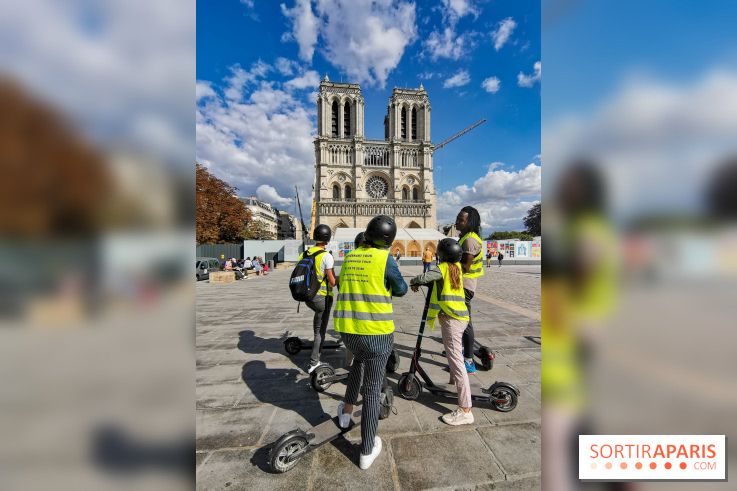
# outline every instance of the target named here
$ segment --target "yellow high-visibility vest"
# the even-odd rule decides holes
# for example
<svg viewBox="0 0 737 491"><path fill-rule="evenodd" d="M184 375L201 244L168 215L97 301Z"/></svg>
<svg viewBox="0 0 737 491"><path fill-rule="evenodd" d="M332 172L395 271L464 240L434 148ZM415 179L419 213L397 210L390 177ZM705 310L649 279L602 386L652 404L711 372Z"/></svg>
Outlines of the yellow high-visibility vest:
<svg viewBox="0 0 737 491"><path fill-rule="evenodd" d="M577 319L590 323L602 321L610 315L616 306L618 293L616 238L611 226L603 216L591 213L574 218L567 228L565 237L569 245L574 245L580 241L596 244L599 256L599 260L593 266L589 275L584 281L572 294L572 303L573 313Z"/></svg>
<svg viewBox="0 0 737 491"><path fill-rule="evenodd" d="M325 274L321 272L321 267L323 258L327 252L325 252L315 258L315 271L317 275L318 279L320 283L320 288L316 295L325 296L333 296L332 288L328 284L326 280ZM320 247L314 246L308 249L307 253L311 255L319 251L325 251ZM304 254L302 252L299 256L298 261L302 259Z"/></svg>
<svg viewBox="0 0 737 491"><path fill-rule="evenodd" d="M570 295L564 281L557 279L545 279L542 284L541 327L541 366L540 371L542 400L546 407L560 408L575 412L579 411L585 404L586 398L581 361L579 357L579 342L572 321L572 314L569 303Z"/></svg>
<svg viewBox="0 0 737 491"><path fill-rule="evenodd" d="M458 289L452 288L451 282L449 276L449 268L448 263L439 263L438 266L443 276L442 289L438 296L437 282L433 290L427 316L427 322L430 328L434 330L435 326L435 321L440 311L456 319L467 322L470 320L469 313L466 306L462 280L463 276L460 263L455 263L461 273L460 278L460 284Z"/></svg>
<svg viewBox="0 0 737 491"><path fill-rule="evenodd" d="M370 247L362 247L346 255L340 273L339 290L333 314L335 331L340 332L364 335L380 335L389 334L394 331L393 314L391 292L385 285L385 271L389 251Z"/></svg>
<svg viewBox="0 0 737 491"><path fill-rule="evenodd" d="M463 246L463 244L469 237L475 240L479 243L480 247L479 253L475 256L468 273L464 273L465 278L476 278L480 277L484 275L483 260L483 248L481 247L483 243L480 237L474 232L468 232L461 237L459 241L459 245Z"/></svg>

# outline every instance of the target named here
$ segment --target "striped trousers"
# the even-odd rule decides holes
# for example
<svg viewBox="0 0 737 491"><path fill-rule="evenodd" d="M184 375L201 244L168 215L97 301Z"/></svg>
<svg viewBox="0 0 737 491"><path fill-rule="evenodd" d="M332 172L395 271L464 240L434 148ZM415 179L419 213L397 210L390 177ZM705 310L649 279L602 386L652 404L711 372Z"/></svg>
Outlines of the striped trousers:
<svg viewBox="0 0 737 491"><path fill-rule="evenodd" d="M379 335L362 335L346 333L341 333L341 337L346 347L352 352L354 357L347 383L347 387L344 400L346 404L355 405L358 399L359 391L362 387L363 400L361 426L361 435L362 439L361 450L362 455L369 455L373 449L375 437L378 425L380 408L380 395L385 376L387 362L393 347L393 334Z"/></svg>

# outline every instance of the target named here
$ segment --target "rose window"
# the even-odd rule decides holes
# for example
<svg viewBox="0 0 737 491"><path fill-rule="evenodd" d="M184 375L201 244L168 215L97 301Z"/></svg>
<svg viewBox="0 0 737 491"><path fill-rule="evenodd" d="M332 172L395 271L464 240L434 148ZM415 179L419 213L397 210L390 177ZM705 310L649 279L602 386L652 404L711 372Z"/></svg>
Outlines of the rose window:
<svg viewBox="0 0 737 491"><path fill-rule="evenodd" d="M377 176L373 176L368 179L366 186L366 189L369 195L373 198L383 198L387 196L388 187L387 182L382 178Z"/></svg>

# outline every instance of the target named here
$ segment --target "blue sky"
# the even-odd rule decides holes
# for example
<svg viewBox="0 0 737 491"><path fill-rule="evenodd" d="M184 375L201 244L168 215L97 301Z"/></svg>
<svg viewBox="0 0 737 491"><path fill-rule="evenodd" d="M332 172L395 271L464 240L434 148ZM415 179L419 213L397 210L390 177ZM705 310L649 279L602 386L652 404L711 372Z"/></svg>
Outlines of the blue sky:
<svg viewBox="0 0 737 491"><path fill-rule="evenodd" d="M737 17L737 2L719 2L711 4L686 0L650 0L646 2L631 0L612 2L593 2L562 0L542 0L542 9L546 19L543 29L545 59L551 62L545 76L543 121L546 122L573 110L592 108L602 98L617 89L623 78L637 71L649 72L672 81L690 82L698 79L704 72L720 64L737 64L735 21Z"/></svg>
<svg viewBox="0 0 737 491"><path fill-rule="evenodd" d="M277 206L293 210L294 184L304 193L310 193L314 156L311 145L315 129L315 92L318 80L326 73L333 81L360 82L365 100L366 138L383 139L383 119L392 87L426 87L432 106L432 140L437 143L484 117L487 122L435 154L435 176L439 222L451 221L460 207L470 203L481 210L485 230L522 229L521 218L540 195L540 7L537 1L440 0L431 2L394 1L288 0L282 3L242 0L224 0L197 3L197 157L217 175L239 188L242 194L255 194Z"/></svg>
<svg viewBox="0 0 737 491"><path fill-rule="evenodd" d="M624 223L643 214L693 213L703 206L704 191L715 170L727 157L737 155L737 39L734 28L737 11L736 2L697 2L668 0L604 2L548 0L542 2L542 39L546 69L542 98L542 152L545 163L544 194L554 185L558 172L577 155L586 155L602 166L610 187L611 209L617 219Z"/></svg>

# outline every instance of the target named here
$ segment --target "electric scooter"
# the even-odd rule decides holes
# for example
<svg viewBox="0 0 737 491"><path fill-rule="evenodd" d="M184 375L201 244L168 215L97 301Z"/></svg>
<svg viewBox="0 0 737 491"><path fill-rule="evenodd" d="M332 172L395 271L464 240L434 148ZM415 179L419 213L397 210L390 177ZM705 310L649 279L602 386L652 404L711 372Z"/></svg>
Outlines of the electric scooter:
<svg viewBox="0 0 737 491"><path fill-rule="evenodd" d="M494 353L485 346L481 345L478 341L474 340L474 349L473 354L478 358L480 363L482 367L485 371L490 371L493 367L495 357ZM446 352L444 350L441 355L446 356Z"/></svg>
<svg viewBox="0 0 737 491"><path fill-rule="evenodd" d="M428 289L416 344L412 358L409 372L405 372L398 381L397 386L400 395L407 400L414 400L418 398L423 388L435 395L454 399L458 397L455 385L451 384L435 384L428 374L420 367L421 346L431 297L434 283ZM519 389L511 383L497 381L488 388L480 388L471 386L472 401L489 402L497 410L501 412L510 412L516 407L520 393Z"/></svg>
<svg viewBox="0 0 737 491"><path fill-rule="evenodd" d="M290 431L281 436L273 445L269 454L269 468L275 473L283 473L293 469L305 455L319 447L336 439L361 424L362 409L358 409L353 411L351 423L348 428L341 428L338 423L338 418L336 416L305 431L300 429ZM385 378L381 392L379 419L386 419L392 410L393 402L393 391Z"/></svg>
<svg viewBox="0 0 737 491"><path fill-rule="evenodd" d="M302 350L311 350L313 346L313 341L306 341L299 338L299 337L294 336L287 338L284 342L284 347L287 353L291 355L297 355ZM342 342L338 341L324 341L322 347L323 350L328 349L339 349L343 347Z"/></svg>
<svg viewBox="0 0 737 491"><path fill-rule="evenodd" d="M314 370L311 375L311 384L314 390L318 392L323 392L327 389L334 383L347 379L350 372L350 368L341 368L335 369L327 363L323 363ZM387 361L386 370L387 373L393 373L398 369L400 359L398 351L393 349Z"/></svg>

